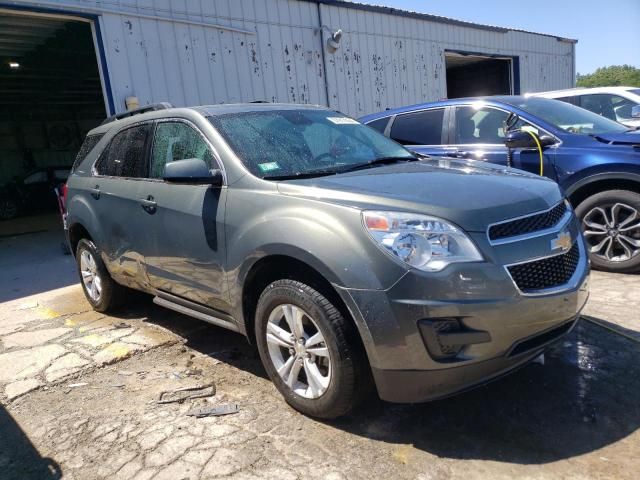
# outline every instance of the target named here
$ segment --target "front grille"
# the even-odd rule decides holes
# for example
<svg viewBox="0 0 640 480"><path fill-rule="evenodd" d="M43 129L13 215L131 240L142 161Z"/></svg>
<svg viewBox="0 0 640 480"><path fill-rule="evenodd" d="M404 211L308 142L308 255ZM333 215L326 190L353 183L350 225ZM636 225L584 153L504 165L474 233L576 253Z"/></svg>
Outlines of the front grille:
<svg viewBox="0 0 640 480"><path fill-rule="evenodd" d="M567 208L564 201L548 211L536 214L523 218L494 225L489 228L489 236L490 240L498 240L506 238L530 233L550 228L556 225L566 212Z"/></svg>
<svg viewBox="0 0 640 480"><path fill-rule="evenodd" d="M567 253L543 259L508 267L509 273L520 290L525 293L533 293L537 291L560 286L565 284L569 281L576 270L580 256L578 242L575 242L573 246Z"/></svg>

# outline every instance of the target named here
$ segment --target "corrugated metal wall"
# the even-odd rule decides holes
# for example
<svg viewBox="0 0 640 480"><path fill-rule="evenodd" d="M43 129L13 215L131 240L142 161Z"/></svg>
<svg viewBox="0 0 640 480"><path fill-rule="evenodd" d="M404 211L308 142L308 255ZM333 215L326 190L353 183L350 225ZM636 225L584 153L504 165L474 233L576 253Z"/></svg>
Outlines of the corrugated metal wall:
<svg viewBox="0 0 640 480"><path fill-rule="evenodd" d="M574 83L573 64L573 44L559 41L555 38L516 31L500 32L366 11L322 5L322 21L332 29L342 28L344 34L342 48L327 60L327 72L331 105L338 105L347 112L367 113L381 110L387 107L399 106L446 97L445 50L452 50L520 58L520 92L551 90L572 87Z"/></svg>
<svg viewBox="0 0 640 480"><path fill-rule="evenodd" d="M346 113L357 116L386 108L446 97L444 50L449 49L519 57L522 92L573 87L573 45L550 37L514 31L501 32L297 0L54 0L34 2L21 0L13 3L98 15L114 103L118 112L125 109L124 101L127 96L137 96L141 104L168 101L176 105L186 105L259 100L327 104ZM339 28L345 32L340 47L333 55L325 50L327 35Z"/></svg>

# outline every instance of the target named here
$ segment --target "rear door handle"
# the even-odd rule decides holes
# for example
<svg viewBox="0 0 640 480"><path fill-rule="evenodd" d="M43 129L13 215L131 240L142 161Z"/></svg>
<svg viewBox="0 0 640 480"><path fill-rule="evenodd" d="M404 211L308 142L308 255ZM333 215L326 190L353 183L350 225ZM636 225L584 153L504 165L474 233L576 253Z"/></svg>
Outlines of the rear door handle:
<svg viewBox="0 0 640 480"><path fill-rule="evenodd" d="M92 197L97 200L98 199L100 198L100 190L99 185L97 185L93 188L90 188L89 190L91 194Z"/></svg>
<svg viewBox="0 0 640 480"><path fill-rule="evenodd" d="M153 196L149 195L146 199L141 199L139 200L142 207L147 213L151 214L155 214L157 210L157 202L155 201Z"/></svg>

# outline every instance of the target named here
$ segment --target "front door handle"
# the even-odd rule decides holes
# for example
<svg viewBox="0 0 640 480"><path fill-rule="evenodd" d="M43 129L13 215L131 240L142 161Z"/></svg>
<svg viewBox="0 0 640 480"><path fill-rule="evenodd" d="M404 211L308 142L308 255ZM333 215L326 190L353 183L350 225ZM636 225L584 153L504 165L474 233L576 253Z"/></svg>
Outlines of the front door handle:
<svg viewBox="0 0 640 480"><path fill-rule="evenodd" d="M157 210L157 202L155 201L153 196L149 195L146 199L140 199L140 203L142 207L147 213L151 214L155 214Z"/></svg>
<svg viewBox="0 0 640 480"><path fill-rule="evenodd" d="M94 188L90 188L89 190L92 197L97 200L100 198L100 190L99 185L95 185L95 187Z"/></svg>

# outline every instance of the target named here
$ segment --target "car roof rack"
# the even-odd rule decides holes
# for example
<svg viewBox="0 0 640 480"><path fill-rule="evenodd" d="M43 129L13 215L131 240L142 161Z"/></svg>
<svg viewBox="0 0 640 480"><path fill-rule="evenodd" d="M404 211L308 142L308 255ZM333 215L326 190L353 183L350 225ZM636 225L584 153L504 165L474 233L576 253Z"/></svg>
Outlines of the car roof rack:
<svg viewBox="0 0 640 480"><path fill-rule="evenodd" d="M139 108L116 114L106 118L101 125L104 125L118 120L136 115L153 111L165 110L166 109L173 108L173 105L167 102L162 102L160 103L152 104L144 106Z"/></svg>

